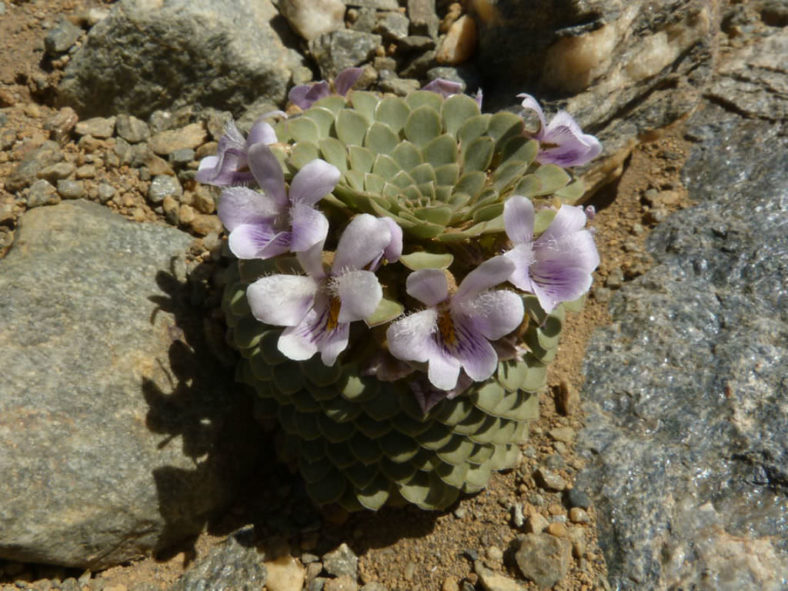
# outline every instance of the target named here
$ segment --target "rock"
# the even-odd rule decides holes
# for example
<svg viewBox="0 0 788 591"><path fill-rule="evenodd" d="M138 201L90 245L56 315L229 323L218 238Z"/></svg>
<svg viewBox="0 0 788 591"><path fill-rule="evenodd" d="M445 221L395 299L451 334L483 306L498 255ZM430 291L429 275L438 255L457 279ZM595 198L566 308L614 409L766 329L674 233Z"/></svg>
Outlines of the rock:
<svg viewBox="0 0 788 591"><path fill-rule="evenodd" d="M139 119L131 115L122 114L117 116L116 123L116 131L118 136L128 142L133 144L145 141L150 137L150 131L146 122Z"/></svg>
<svg viewBox="0 0 788 591"><path fill-rule="evenodd" d="M62 179L57 181L57 193L64 199L78 199L85 196L85 190L84 183L81 181Z"/></svg>
<svg viewBox="0 0 788 591"><path fill-rule="evenodd" d="M546 530L547 533L554 536L559 538L563 538L567 536L567 529L565 524L559 521L557 521L549 524Z"/></svg>
<svg viewBox="0 0 788 591"><path fill-rule="evenodd" d="M576 507L584 509L588 509L591 505L591 500L586 492L579 488L575 487L567 491L567 499L570 507Z"/></svg>
<svg viewBox="0 0 788 591"><path fill-rule="evenodd" d="M346 29L342 29L331 33L322 35L309 42L309 49L320 69L323 79L334 79L338 73L347 68L361 65L372 57L375 50L381 43L383 39L379 35Z"/></svg>
<svg viewBox="0 0 788 591"><path fill-rule="evenodd" d="M560 491L565 490L567 484L563 477L556 473L545 468L538 468L535 475L540 485L549 490Z"/></svg>
<svg viewBox="0 0 788 591"><path fill-rule="evenodd" d="M389 92L401 96L406 96L410 93L418 89L422 86L419 80L413 79L405 79L394 76L383 80L379 84L380 90L384 92Z"/></svg>
<svg viewBox="0 0 788 591"><path fill-rule="evenodd" d="M435 58L438 63L442 64L455 66L468 61L475 53L477 42L477 31L475 22L469 15L464 15L451 25L446 36L443 40L439 49L436 54Z"/></svg>
<svg viewBox="0 0 788 591"><path fill-rule="evenodd" d="M70 107L64 107L46 120L44 124L44 129L49 131L51 139L57 142L64 143L68 139L71 132L74 128L79 120L75 111Z"/></svg>
<svg viewBox="0 0 788 591"><path fill-rule="evenodd" d="M519 538L519 543L515 556L516 563L522 574L528 579L534 582L541 587L551 587L566 576L570 562L570 551L571 545L567 540L558 538L548 534L527 534Z"/></svg>
<svg viewBox="0 0 788 591"><path fill-rule="evenodd" d="M330 578L325 581L323 588L324 591L358 591L358 585L355 580L345 575L335 578Z"/></svg>
<svg viewBox="0 0 788 591"><path fill-rule="evenodd" d="M375 32L382 34L386 39L395 40L400 40L407 37L409 32L409 21L402 13L390 11L382 13L378 18Z"/></svg>
<svg viewBox="0 0 788 591"><path fill-rule="evenodd" d="M545 517L539 513L532 513L528 518L526 522L526 532L538 534L545 530L549 524L549 523Z"/></svg>
<svg viewBox="0 0 788 591"><path fill-rule="evenodd" d="M348 6L369 8L381 10L395 11L399 8L397 0L345 0L345 4Z"/></svg>
<svg viewBox="0 0 788 591"><path fill-rule="evenodd" d="M336 31L344 26L345 4L342 0L281 0L278 8L295 32L308 42L322 34Z"/></svg>
<svg viewBox="0 0 788 591"><path fill-rule="evenodd" d="M98 198L101 203L105 203L110 200L114 196L116 192L115 188L111 185L104 182L99 183L97 192Z"/></svg>
<svg viewBox="0 0 788 591"><path fill-rule="evenodd" d="M208 353L203 334L204 312L189 307L190 286L173 275L173 265L191 244L191 237L175 229L159 225L132 223L99 205L83 201L69 201L50 207L35 209L21 216L16 245L0 263L0 386L0 441L4 441L0 462L0 559L100 569L136 559L203 531L207 519L224 506L237 488L239 472L248 466L254 448L241 448L242 438L256 439L249 411L237 396L232 375Z"/></svg>
<svg viewBox="0 0 788 591"><path fill-rule="evenodd" d="M480 28L477 62L485 65L482 72L486 107L492 112L515 103L516 93L527 92L541 98L557 95L566 98L550 110L566 109L577 119L582 127L601 137L606 154L611 155L630 148L645 131L661 128L689 113L698 105L705 85L710 79L715 51L719 5L702 0L667 0L655 4L649 0L597 0L589 2L554 0L523 2L519 0L477 3L486 6L484 12L477 11Z"/></svg>
<svg viewBox="0 0 788 591"><path fill-rule="evenodd" d="M186 105L213 106L239 115L245 106L262 96L279 105L284 102L289 84L305 82L308 76L303 59L292 47L297 47L297 39L273 23L279 14L270 0L123 0L113 5L109 15L91 29L82 47L72 56L58 90L58 102L72 106L83 116L104 115L121 112L145 119L155 110Z"/></svg>
<svg viewBox="0 0 788 591"><path fill-rule="evenodd" d="M69 162L60 162L41 169L36 176L39 178L44 179L52 183L57 183L58 180L68 178L75 170L75 166Z"/></svg>
<svg viewBox="0 0 788 591"><path fill-rule="evenodd" d="M578 391L575 387L562 379L555 393L555 398L557 410L564 416L568 416L574 413L580 406L580 399Z"/></svg>
<svg viewBox="0 0 788 591"><path fill-rule="evenodd" d="M757 120L741 116L748 108L751 73L743 71L740 85L731 91L729 109L709 102L688 121L687 136L696 142L681 174L693 207L673 214L651 233L646 246L656 265L617 292L611 302L612 325L593 334L584 362L586 426L577 441L590 463L577 476L577 485L590 491L597 509L600 545L605 554L612 586L626 591L654 587L728 589L746 591L783 589L788 578L788 448L785 400L788 360L788 303L784 293L788 282L785 175L788 165L788 137L784 121L775 121L786 105L785 95L774 89L768 103L780 102L772 114ZM767 37L750 40L760 60L774 60L774 42Z"/></svg>
<svg viewBox="0 0 788 591"><path fill-rule="evenodd" d="M30 187L26 202L28 208L33 208L48 205L53 205L60 202L60 198L54 186L47 181L42 179L37 181Z"/></svg>
<svg viewBox="0 0 788 591"><path fill-rule="evenodd" d="M496 572L484 566L482 562L478 560L474 562L474 571L478 576L483 589L487 591L523 591L523 586L513 579L505 575Z"/></svg>
<svg viewBox="0 0 788 591"><path fill-rule="evenodd" d="M266 561L267 576L266 587L269 591L302 591L305 579L305 570L296 559L288 555L284 555L274 560Z"/></svg>
<svg viewBox="0 0 788 591"><path fill-rule="evenodd" d="M83 32L81 28L73 24L65 18L61 18L56 26L49 30L44 40L45 53L50 57L55 57L68 51L76 42Z"/></svg>
<svg viewBox="0 0 788 591"><path fill-rule="evenodd" d="M217 234L223 230L223 226L217 215L212 215L197 213L195 212L188 223L189 228L196 234L200 236L205 236L212 233L217 233ZM180 217L180 222L185 224L184 217ZM179 216L183 215L179 210ZM185 208L190 206L181 206Z"/></svg>
<svg viewBox="0 0 788 591"><path fill-rule="evenodd" d="M548 433L552 439L562 442L567 443L572 443L576 436L576 432L574 428L568 427L558 427L550 430Z"/></svg>
<svg viewBox="0 0 788 591"><path fill-rule="evenodd" d="M63 160L63 155L57 142L49 140L45 142L39 147L31 152L22 160L5 180L5 190L12 193L28 186L36 180L38 172L44 168Z"/></svg>
<svg viewBox="0 0 788 591"><path fill-rule="evenodd" d="M166 197L171 197L176 199L183 194L183 190L176 177L165 175L156 175L153 179L150 185L148 193L148 199L152 204L157 205L161 203Z"/></svg>
<svg viewBox="0 0 788 591"><path fill-rule="evenodd" d="M96 177L96 166L92 164L86 164L76 169L75 174L76 178L81 179L88 179Z"/></svg>
<svg viewBox="0 0 788 591"><path fill-rule="evenodd" d="M407 0L407 10L411 25L411 29L414 34L426 35L434 39L437 38L439 24L439 20L436 11L435 0Z"/></svg>
<svg viewBox="0 0 788 591"><path fill-rule="evenodd" d="M590 517L587 512L583 509L579 507L573 507L569 512L569 519L574 523L586 523L590 522Z"/></svg>
<svg viewBox="0 0 788 591"><path fill-rule="evenodd" d="M175 584L170 587L168 591L206 591L210 589L222 589L242 591L259 591L266 583L266 569L262 562L262 557L255 547L253 529L247 528L234 533L222 543L211 548L207 554L188 568Z"/></svg>
<svg viewBox="0 0 788 591"><path fill-rule="evenodd" d="M346 575L355 580L358 575L358 558L348 546L346 543L342 543L337 549L324 555L322 558L324 569L329 575L336 577Z"/></svg>
<svg viewBox="0 0 788 591"><path fill-rule="evenodd" d="M148 143L153 152L160 155L168 155L176 151L183 149L194 149L206 141L206 131L202 123L193 123L182 128L162 131L157 133L151 137Z"/></svg>
<svg viewBox="0 0 788 591"><path fill-rule="evenodd" d="M116 117L95 117L78 122L75 127L75 132L81 136L89 135L95 138L104 139L111 137L114 133L115 127Z"/></svg>

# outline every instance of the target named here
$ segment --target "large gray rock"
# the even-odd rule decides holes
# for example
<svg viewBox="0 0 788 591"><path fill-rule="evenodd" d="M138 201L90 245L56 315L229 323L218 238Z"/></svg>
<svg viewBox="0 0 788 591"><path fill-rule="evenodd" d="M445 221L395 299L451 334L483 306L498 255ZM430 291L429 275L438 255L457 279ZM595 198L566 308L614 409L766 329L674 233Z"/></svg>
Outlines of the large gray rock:
<svg viewBox="0 0 788 591"><path fill-rule="evenodd" d="M788 101L775 87L760 105L773 105L760 120L740 116L753 107L752 81L759 73L749 69L725 98L730 111L709 102L690 119L688 136L697 142L682 173L695 207L673 215L653 232L647 244L657 264L641 278L621 290L611 303L612 326L596 331L585 361L587 426L578 441L592 461L578 477L577 486L592 491L597 506L600 544L606 555L612 586L624 590L657 589L690 589L722 591L776 591L788 588L788 296L788 138L785 119L777 122ZM757 42L740 61L752 54L767 62L785 59L768 53L779 44L772 37ZM714 87L734 78L724 66Z"/></svg>
<svg viewBox="0 0 788 591"><path fill-rule="evenodd" d="M82 116L105 115L123 112L145 119L154 110L192 104L216 107L239 115L245 106L260 98L276 103L283 102L290 82L299 83L311 78L300 55L290 47L297 47L297 41L282 18L269 0L121 0L112 9L109 16L98 23L90 32L84 45L73 55L59 89L59 102L75 108Z"/></svg>
<svg viewBox="0 0 788 591"><path fill-rule="evenodd" d="M478 62L484 77L485 104L492 110L514 104L516 93L526 92L542 98L566 99L556 103L566 109L589 131L601 135L607 155L629 148L643 132L663 127L690 112L699 102L703 88L710 76L717 22L716 3L700 0L535 0L527 3L516 0L500 0L496 3L476 3L485 10L476 15L480 23Z"/></svg>
<svg viewBox="0 0 788 591"><path fill-rule="evenodd" d="M97 569L128 561L198 533L233 494L244 459L255 455L250 451L232 456L236 438L247 435L248 413L233 394L232 377L207 352L202 336L203 316L189 307L187 283L171 275L170 265L187 247L192 238L170 227L130 222L98 205L76 201L32 210L22 217L17 241L6 258L0 261L0 512L0 558Z"/></svg>

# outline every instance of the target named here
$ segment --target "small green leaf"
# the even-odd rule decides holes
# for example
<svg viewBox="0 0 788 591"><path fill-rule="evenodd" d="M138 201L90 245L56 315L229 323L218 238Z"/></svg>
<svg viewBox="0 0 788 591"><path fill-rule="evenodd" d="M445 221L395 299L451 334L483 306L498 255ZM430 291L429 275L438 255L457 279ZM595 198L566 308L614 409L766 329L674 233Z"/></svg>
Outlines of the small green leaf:
<svg viewBox="0 0 788 591"><path fill-rule="evenodd" d="M454 193L464 193L474 198L480 194L486 182L486 176L484 172L478 171L465 171L456 184Z"/></svg>
<svg viewBox="0 0 788 591"><path fill-rule="evenodd" d="M317 145L311 142L299 142L293 146L290 158L290 163L298 170L310 162L321 157L319 149Z"/></svg>
<svg viewBox="0 0 788 591"><path fill-rule="evenodd" d="M522 135L524 128L524 124L522 118L508 111L502 111L495 114L490 118L488 126L488 133L495 141L498 146L502 146L504 142L510 138Z"/></svg>
<svg viewBox="0 0 788 591"><path fill-rule="evenodd" d="M453 255L447 253L443 254L439 254L426 252L414 252L400 257L400 262L409 269L414 271L422 269L448 269L454 259Z"/></svg>
<svg viewBox="0 0 788 591"><path fill-rule="evenodd" d="M361 113L348 109L343 109L338 113L335 124L337 138L347 145L362 145L369 124Z"/></svg>
<svg viewBox="0 0 788 591"><path fill-rule="evenodd" d="M409 170L417 166L422 163L420 150L412 143L407 141L404 141L399 143L393 151L392 156L399 164L402 170Z"/></svg>
<svg viewBox="0 0 788 591"><path fill-rule="evenodd" d="M524 174L527 168L523 166L520 162L514 161L498 167L493 174L493 184L497 191L503 192L505 188L512 184L520 177Z"/></svg>
<svg viewBox="0 0 788 591"><path fill-rule="evenodd" d="M366 324L370 327L372 327L387 323L401 315L404 310L404 306L398 302L384 297L381 300L373 314L364 319Z"/></svg>
<svg viewBox="0 0 788 591"><path fill-rule="evenodd" d="M455 163L457 159L457 145L456 141L451 135L443 134L430 141L422 149L422 153L425 161L436 167L448 164Z"/></svg>
<svg viewBox="0 0 788 591"><path fill-rule="evenodd" d="M533 174L528 174L519 181L513 193L521 196L532 197L541 194L542 186L541 180Z"/></svg>
<svg viewBox="0 0 788 591"><path fill-rule="evenodd" d="M320 135L317 124L311 119L304 117L297 117L288 120L288 130L292 138L297 142L305 141L306 142L314 142L318 140Z"/></svg>
<svg viewBox="0 0 788 591"><path fill-rule="evenodd" d="M364 173L369 172L372 168L374 160L374 154L369 150L356 145L350 145L348 148L348 158L352 169Z"/></svg>
<svg viewBox="0 0 788 591"><path fill-rule="evenodd" d="M382 177L376 174L370 173L364 174L364 185L365 191L375 194L381 192L385 181Z"/></svg>
<svg viewBox="0 0 788 591"><path fill-rule="evenodd" d="M411 92L405 99L412 111L425 106L428 107L437 113L439 113L441 109L443 101L443 97L439 94L434 92L419 90L420 91Z"/></svg>
<svg viewBox="0 0 788 591"><path fill-rule="evenodd" d="M453 163L440 166L434 169L437 184L440 186L447 186L451 192L458 180L459 174L459 164Z"/></svg>
<svg viewBox="0 0 788 591"><path fill-rule="evenodd" d="M335 115L346 106L346 102L345 97L333 95L321 99L313 104L311 108L321 107L333 112Z"/></svg>
<svg viewBox="0 0 788 591"><path fill-rule="evenodd" d="M381 100L376 109L375 116L376 120L388 125L394 133L398 133L404 126L407 120L411 110L407 103L403 99L395 97L386 97Z"/></svg>
<svg viewBox="0 0 788 591"><path fill-rule="evenodd" d="M470 236L478 236L483 234L504 232L505 229L502 214L489 220L478 223L463 231Z"/></svg>
<svg viewBox="0 0 788 591"><path fill-rule="evenodd" d="M426 222L417 223L413 224L412 227L405 229L410 234L421 239L429 239L439 235L444 232L445 228L444 226L430 223L425 221Z"/></svg>
<svg viewBox="0 0 788 591"><path fill-rule="evenodd" d="M368 130L363 144L377 154L387 154L391 153L399 142L399 137L391 129L388 125L376 121Z"/></svg>
<svg viewBox="0 0 788 591"><path fill-rule="evenodd" d="M411 175L403 170L398 172L395 176L391 178L391 182L398 187L403 188L415 185L415 181Z"/></svg>
<svg viewBox="0 0 788 591"><path fill-rule="evenodd" d="M427 181L429 182L417 184L417 188L425 200L426 198L426 202L431 203L435 200L435 190L436 186L434 181Z"/></svg>
<svg viewBox="0 0 788 591"><path fill-rule="evenodd" d="M456 210L467 204L471 200L471 196L465 193L453 193L448 203Z"/></svg>
<svg viewBox="0 0 788 591"><path fill-rule="evenodd" d="M428 163L424 163L409 170L411 176L417 184L432 182L436 182L436 175L432 165Z"/></svg>
<svg viewBox="0 0 788 591"><path fill-rule="evenodd" d="M348 96L350 102L353 106L355 111L363 115L367 120L369 125L370 124L375 121L375 111L380 100L378 96L371 92L353 90Z"/></svg>
<svg viewBox="0 0 788 591"><path fill-rule="evenodd" d="M512 137L503 142L501 149L501 165L513 161L521 162L525 170L534 160L538 152L539 145L537 141L520 136L517 137Z"/></svg>
<svg viewBox="0 0 788 591"><path fill-rule="evenodd" d="M335 120L335 114L331 111L325 108L317 107L313 106L301 116L311 119L317 125L319 132L319 137L322 138L327 137L331 134L331 130Z"/></svg>
<svg viewBox="0 0 788 591"><path fill-rule="evenodd" d="M549 208L547 209L542 209L535 214L534 227L534 233L538 235L544 232L549 226L557 213L554 209Z"/></svg>
<svg viewBox="0 0 788 591"><path fill-rule="evenodd" d="M480 110L478 105L475 100L468 96L463 94L455 94L444 101L442 108L442 116L445 132L450 134L455 135L462 125L469 119L480 114Z"/></svg>
<svg viewBox="0 0 788 591"><path fill-rule="evenodd" d="M434 201L439 202L448 203L452 196L452 191L453 187L450 185L440 185L434 187Z"/></svg>
<svg viewBox="0 0 788 591"><path fill-rule="evenodd" d="M392 158L386 155L380 154L375 159L372 169L373 173L385 179L389 179L402 170L402 167Z"/></svg>
<svg viewBox="0 0 788 591"><path fill-rule="evenodd" d="M424 146L439 135L441 131L441 123L439 114L436 110L428 106L422 106L412 111L407 120L404 129L405 137L418 146Z"/></svg>
<svg viewBox="0 0 788 591"><path fill-rule="evenodd" d="M503 203L498 202L486 205L474 210L473 215L474 222L485 222L491 220L497 216L501 215L503 211Z"/></svg>
<svg viewBox="0 0 788 591"><path fill-rule="evenodd" d="M467 120L460 128L457 133L457 138L460 143L464 152L464 146L482 135L487 129L488 123L491 116L488 114L481 114L473 117Z"/></svg>
<svg viewBox="0 0 788 591"><path fill-rule="evenodd" d="M464 150L463 159L463 171L485 171L490 164L493 155L494 147L494 141L488 137L480 137L469 143Z"/></svg>
<svg viewBox="0 0 788 591"><path fill-rule="evenodd" d="M555 192L555 195L560 198L562 202L571 205L576 204L583 196L585 192L585 187L582 180L579 179Z"/></svg>
<svg viewBox="0 0 788 591"><path fill-rule="evenodd" d="M284 143L289 143L292 139L289 130L289 119L284 118L278 121L274 126L274 128L278 141Z"/></svg>
<svg viewBox="0 0 788 591"><path fill-rule="evenodd" d="M553 193L566 185L569 181L570 177L564 169L554 164L546 164L541 166L533 173L542 181L541 195L548 195Z"/></svg>
<svg viewBox="0 0 788 591"><path fill-rule="evenodd" d="M364 190L364 172L353 168L348 170L344 173L344 177L350 187L360 192Z"/></svg>
<svg viewBox="0 0 788 591"><path fill-rule="evenodd" d="M344 144L335 138L329 137L320 140L318 144L325 160L343 172L347 170L347 166L345 150Z"/></svg>
<svg viewBox="0 0 788 591"><path fill-rule="evenodd" d="M452 213L452 209L445 206L434 206L415 209L412 213L419 219L444 226L449 223Z"/></svg>

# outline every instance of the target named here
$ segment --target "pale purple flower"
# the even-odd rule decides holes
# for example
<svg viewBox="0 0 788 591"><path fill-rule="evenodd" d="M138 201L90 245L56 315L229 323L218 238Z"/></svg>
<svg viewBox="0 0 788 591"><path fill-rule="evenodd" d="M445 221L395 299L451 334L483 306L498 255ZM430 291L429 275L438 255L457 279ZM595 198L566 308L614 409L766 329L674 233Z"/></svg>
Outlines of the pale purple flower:
<svg viewBox="0 0 788 591"><path fill-rule="evenodd" d="M522 107L534 111L539 119L541 128L532 136L540 142L540 149L536 160L543 164L553 163L563 167L582 165L593 159L600 154L602 147L597 138L589 134L584 134L581 128L569 113L563 110L558 112L548 124L543 111L536 99L530 95L523 93L516 96L523 99Z"/></svg>
<svg viewBox="0 0 788 591"><path fill-rule="evenodd" d="M431 91L441 95L444 99L456 94L459 94L463 92L462 84L454 81L438 78L436 78L422 87L421 90ZM475 100L481 110L483 97L482 89L478 88L475 98Z"/></svg>
<svg viewBox="0 0 788 591"><path fill-rule="evenodd" d="M332 165L320 159L313 160L301 168L291 180L289 191L286 190L283 171L277 159L265 143L257 143L248 150L248 163L254 178L262 189L263 193L246 187L231 187L224 190L219 201L218 216L229 232L229 248L238 259L266 259L288 252L302 252L325 240L328 230L328 219L313 206L332 191L341 177L340 171Z"/></svg>
<svg viewBox="0 0 788 591"><path fill-rule="evenodd" d="M248 151L254 145L260 143L267 145L277 142L277 138L273 127L263 119L278 115L285 115L280 111L273 111L260 117L251 128L248 137L244 138L233 121L227 123L224 134L219 141L216 155L203 158L200 163L195 178L198 182L222 187L236 185L247 185L254 180L248 164Z"/></svg>
<svg viewBox="0 0 788 591"><path fill-rule="evenodd" d="M353 219L340 237L330 270L326 271L322 262L322 242L299 254L297 258L307 275L271 275L257 280L247 288L247 298L254 316L264 323L286 327L278 341L278 350L292 360L306 360L319 352L324 365L333 365L338 355L347 347L350 322L366 319L374 312L382 298L382 289L375 274L368 268L375 260L379 261L395 239L386 218L377 218L368 214L360 214Z"/></svg>
<svg viewBox="0 0 788 591"><path fill-rule="evenodd" d="M535 215L533 205L530 200L522 196L512 196L504 204L504 222L507 235L515 247L503 255L516 266L509 280L517 288L535 295L544 311L550 313L560 302L576 300L590 288L592 281L592 273L600 261L591 231L585 228L587 217L581 206L562 205L547 229L535 241L533 236Z"/></svg>
<svg viewBox="0 0 788 591"><path fill-rule="evenodd" d="M288 95L289 101L303 110L310 108L315 102L332 94L332 89L330 84L325 79L317 82L296 86L291 89ZM344 70L338 74L334 81L333 88L334 94L345 96L357 81L363 72L363 68L352 67Z"/></svg>
<svg viewBox="0 0 788 591"><path fill-rule="evenodd" d="M441 269L424 269L413 272L407 277L406 290L408 294L426 305L427 309L412 314L392 323L387 330L388 347L392 355L403 360L428 364L428 379L433 386L444 391L451 391L457 386L461 368L472 381L485 381L495 372L498 362L496 351L490 342L501 338L518 327L523 318L524 310L520 296L508 290L492 290L491 288L507 280L515 268L514 264L503 256L498 256L484 262L466 276L455 293L450 295L446 276Z"/></svg>

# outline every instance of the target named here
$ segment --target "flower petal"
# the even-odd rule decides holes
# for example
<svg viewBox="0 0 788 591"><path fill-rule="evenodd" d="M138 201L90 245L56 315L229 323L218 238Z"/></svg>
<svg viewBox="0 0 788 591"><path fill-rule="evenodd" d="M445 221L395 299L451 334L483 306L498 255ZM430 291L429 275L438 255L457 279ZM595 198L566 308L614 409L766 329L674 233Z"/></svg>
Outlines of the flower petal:
<svg viewBox="0 0 788 591"><path fill-rule="evenodd" d="M405 317L391 323L386 332L389 351L394 357L406 361L427 362L437 347L434 342L434 335L437 331L437 322L438 314L435 309L430 308Z"/></svg>
<svg viewBox="0 0 788 591"><path fill-rule="evenodd" d="M228 245L232 253L239 259L268 259L286 253L290 250L291 234L287 232L277 232L272 224L265 222L260 222L256 224L245 224L237 226L229 235Z"/></svg>
<svg viewBox="0 0 788 591"><path fill-rule="evenodd" d="M537 160L542 163L554 163L565 167L585 164L600 154L602 148L601 143L593 135L585 134L571 115L565 111L560 111L550 122L544 134L539 139L544 143L555 146L546 148L539 153Z"/></svg>
<svg viewBox="0 0 788 591"><path fill-rule="evenodd" d="M554 261L536 262L530 269L534 291L542 308L549 314L560 302L576 300L591 287L592 277L588 271L577 267L569 267Z"/></svg>
<svg viewBox="0 0 788 591"><path fill-rule="evenodd" d="M516 246L511 250L504 254L510 261L514 263L515 267L508 279L517 288L527 292L533 292L533 288L529 272L530 265L535 261L532 243L524 243Z"/></svg>
<svg viewBox="0 0 788 591"><path fill-rule="evenodd" d="M513 292L505 290L494 290L481 293L475 298L469 301L454 302L455 317L460 325L470 327L473 333L477 333L489 340L497 340L508 334L517 328L523 320L524 312L522 298Z"/></svg>
<svg viewBox="0 0 788 591"><path fill-rule="evenodd" d="M263 143L257 143L250 147L248 151L248 156L249 166L255 179L267 196L273 200L281 207L286 207L288 202L285 190L284 178L284 174L279 162L267 145Z"/></svg>
<svg viewBox="0 0 788 591"><path fill-rule="evenodd" d="M448 298L448 284L447 279L443 271L438 269L421 269L409 274L406 280L406 290L409 295L417 299L428 306L434 306Z"/></svg>
<svg viewBox="0 0 788 591"><path fill-rule="evenodd" d="M310 359L318 350L317 344L309 328L311 319L305 318L302 323L295 327L289 327L284 330L280 336L277 343L277 347L282 354L292 360L301 361ZM314 312L310 311L310 317Z"/></svg>
<svg viewBox="0 0 788 591"><path fill-rule="evenodd" d="M297 258L303 270L311 277L318 279L324 279L326 275L322 262L323 242L319 242L305 250L296 253Z"/></svg>
<svg viewBox="0 0 788 591"><path fill-rule="evenodd" d="M424 90L434 92L446 98L455 94L462 93L462 84L452 81L446 79L436 78L422 87L421 90Z"/></svg>
<svg viewBox="0 0 788 591"><path fill-rule="evenodd" d="M292 103L304 110L310 108L313 103L321 99L330 95L330 85L325 81L318 82L297 86L291 89L288 98Z"/></svg>
<svg viewBox="0 0 788 591"><path fill-rule="evenodd" d="M474 329L455 318L455 323L457 342L452 351L454 355L470 378L477 382L486 380L495 372L498 362L497 354L491 344L480 334L474 331ZM451 386L452 389L456 384L456 380ZM429 366L432 368L432 359Z"/></svg>
<svg viewBox="0 0 788 591"><path fill-rule="evenodd" d="M435 347L435 353L429 358L428 371L428 378L432 385L442 390L451 390L456 387L460 373L461 363L455 358L445 353L439 348Z"/></svg>
<svg viewBox="0 0 788 591"><path fill-rule="evenodd" d="M247 298L253 314L257 319L265 323L277 326L296 326L304 319L312 306L318 289L318 284L311 278L306 276L277 274L261 278L250 284L247 290Z"/></svg>
<svg viewBox="0 0 788 591"><path fill-rule="evenodd" d="M553 241L559 240L565 236L582 230L585 226L587 218L581 206L562 205L548 227L536 241L536 245L541 245Z"/></svg>
<svg viewBox="0 0 788 591"><path fill-rule="evenodd" d="M244 169L247 167L247 158L245 152L236 147L224 148L220 146L216 156L209 156L201 160L195 179L199 182L221 187L248 183L253 180L252 174Z"/></svg>
<svg viewBox="0 0 788 591"><path fill-rule="evenodd" d="M297 172L291 182L289 194L291 202L313 206L332 191L341 177L339 169L320 159L315 159L304 166Z"/></svg>
<svg viewBox="0 0 788 591"><path fill-rule="evenodd" d="M316 244L324 242L327 236L329 227L329 223L324 214L308 205L300 203L295 203L291 209L292 231L292 241L290 247L291 251L296 252L305 251Z"/></svg>
<svg viewBox="0 0 788 591"><path fill-rule="evenodd" d="M539 119L540 123L540 127L538 131L535 135L536 139L541 139L546 129L547 125L544 113L538 101L532 96L525 93L517 94L517 98L523 98L521 105L524 109L528 109L534 111Z"/></svg>
<svg viewBox="0 0 788 591"><path fill-rule="evenodd" d="M363 319L369 317L376 309L382 298L382 289L376 275L369 271L357 270L344 273L332 278L332 286L341 302L341 306L337 320L341 324Z"/></svg>
<svg viewBox="0 0 788 591"><path fill-rule="evenodd" d="M461 283L453 299L459 299L472 298L482 291L489 289L507 280L515 269L515 264L504 256L496 256L484 262L466 276Z"/></svg>
<svg viewBox="0 0 788 591"><path fill-rule="evenodd" d="M504 211L503 216L506 233L510 240L515 243L524 243L531 242L533 238L534 222L535 217L533 204L528 198L517 195L512 195L504 204Z"/></svg>
<svg viewBox="0 0 788 591"><path fill-rule="evenodd" d="M224 190L220 197L218 205L218 215L224 226L231 231L243 224L254 224L266 220L273 224L273 219L286 211L267 197L257 191L244 187L231 187Z"/></svg>
<svg viewBox="0 0 788 591"><path fill-rule="evenodd" d="M345 96L347 93L359 79L363 72L363 68L355 67L347 68L338 74L334 81L334 87L337 94Z"/></svg>
<svg viewBox="0 0 788 591"><path fill-rule="evenodd" d="M384 250L383 255L388 263L392 263L398 261L402 253L403 241L403 232L399 225L392 219L388 217L381 217L382 221L388 225L391 236L388 246Z"/></svg>
<svg viewBox="0 0 788 591"><path fill-rule="evenodd" d="M318 349L321 354L321 359L325 366L332 366L335 362L339 354L346 349L349 341L349 325L341 323L332 330L324 333L318 343Z"/></svg>
<svg viewBox="0 0 788 591"><path fill-rule="evenodd" d="M570 267L578 267L589 273L596 269L600 261L592 233L588 230L582 230L564 236L557 240L535 245L534 252L536 261L554 261Z"/></svg>
<svg viewBox="0 0 788 591"><path fill-rule="evenodd" d="M249 147L257 143L263 143L267 145L275 143L278 141L274 128L270 124L263 120L272 114L268 113L259 118L254 124L250 130L246 142L246 146Z"/></svg>
<svg viewBox="0 0 788 591"><path fill-rule="evenodd" d="M332 267L333 274L340 274L343 270L354 269L362 269L379 257L391 243L391 232L386 222L369 214L361 214L352 219L344 231L338 242Z"/></svg>

